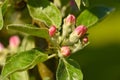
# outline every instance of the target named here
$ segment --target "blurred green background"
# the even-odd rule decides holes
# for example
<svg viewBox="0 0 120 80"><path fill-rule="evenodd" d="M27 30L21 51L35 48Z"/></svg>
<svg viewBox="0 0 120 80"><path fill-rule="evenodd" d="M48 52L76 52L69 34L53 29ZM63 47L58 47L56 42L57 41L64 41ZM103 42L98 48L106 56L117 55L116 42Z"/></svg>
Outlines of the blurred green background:
<svg viewBox="0 0 120 80"><path fill-rule="evenodd" d="M81 66L83 74L84 74L84 80L120 80L120 0L93 0L91 1L90 2L90 6L101 5L103 5L114 8L114 11L98 24L93 27L90 28L88 32L89 34L89 39L90 43L87 47L75 54L73 54L72 58L73 58L77 61L78 61Z"/></svg>

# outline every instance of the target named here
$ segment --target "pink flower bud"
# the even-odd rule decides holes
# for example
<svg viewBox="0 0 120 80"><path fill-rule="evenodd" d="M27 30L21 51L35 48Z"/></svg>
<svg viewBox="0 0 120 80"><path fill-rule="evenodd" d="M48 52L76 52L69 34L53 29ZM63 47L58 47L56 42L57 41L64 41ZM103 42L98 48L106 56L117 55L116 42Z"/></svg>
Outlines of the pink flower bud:
<svg viewBox="0 0 120 80"><path fill-rule="evenodd" d="M0 42L0 50L1 52L4 48L4 45Z"/></svg>
<svg viewBox="0 0 120 80"><path fill-rule="evenodd" d="M70 55L71 53L70 48L67 46L63 46L61 49L61 54L66 57Z"/></svg>
<svg viewBox="0 0 120 80"><path fill-rule="evenodd" d="M88 37L84 37L82 41L84 42L82 43L87 43L88 41Z"/></svg>
<svg viewBox="0 0 120 80"><path fill-rule="evenodd" d="M87 32L87 28L83 25L78 26L75 30L75 33L77 33L77 35L82 36Z"/></svg>
<svg viewBox="0 0 120 80"><path fill-rule="evenodd" d="M13 48L18 47L20 43L20 39L16 34L15 36L11 36L9 40L9 46Z"/></svg>
<svg viewBox="0 0 120 80"><path fill-rule="evenodd" d="M74 0L70 0L70 6L74 6L75 5L75 1Z"/></svg>
<svg viewBox="0 0 120 80"><path fill-rule="evenodd" d="M56 31L56 27L54 25L50 27L49 31L49 35L52 37L55 35Z"/></svg>
<svg viewBox="0 0 120 80"><path fill-rule="evenodd" d="M71 43L72 44L73 44L79 41L79 39L83 36L85 36L83 35L87 32L87 28L85 26L81 25L76 28L75 29L70 35L69 40Z"/></svg>
<svg viewBox="0 0 120 80"><path fill-rule="evenodd" d="M65 17L65 24L70 25L75 24L75 20L76 20L75 16L71 14L70 13L67 17L66 19Z"/></svg>

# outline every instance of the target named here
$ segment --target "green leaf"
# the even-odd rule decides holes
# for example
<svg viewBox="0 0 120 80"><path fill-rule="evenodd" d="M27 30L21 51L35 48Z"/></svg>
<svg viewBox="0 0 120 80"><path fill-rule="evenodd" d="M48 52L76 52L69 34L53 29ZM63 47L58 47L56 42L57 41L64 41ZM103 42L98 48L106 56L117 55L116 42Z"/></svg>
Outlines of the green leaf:
<svg viewBox="0 0 120 80"><path fill-rule="evenodd" d="M29 80L28 72L26 71L22 71L20 72L16 72L10 75L10 80Z"/></svg>
<svg viewBox="0 0 120 80"><path fill-rule="evenodd" d="M77 18L76 24L77 26L82 25L86 25L84 26L89 27L95 24L99 19L99 18L89 11L88 10L84 10Z"/></svg>
<svg viewBox="0 0 120 80"><path fill-rule="evenodd" d="M5 80L3 79L9 76L9 75L17 71L21 71L33 68L37 63L42 62L43 62L48 59L48 55L41 52L35 49L34 49L27 51L18 53L9 59L6 63L3 69L1 74L2 76L2 80Z"/></svg>
<svg viewBox="0 0 120 80"><path fill-rule="evenodd" d="M50 39L49 32L48 34L48 29L42 29L44 28L40 29L42 28L38 28L30 24L23 24L25 25L21 24L10 24L10 26L9 24L7 28L10 29L22 32L30 35L39 37L44 38L48 40Z"/></svg>
<svg viewBox="0 0 120 80"><path fill-rule="evenodd" d="M6 11L8 6L9 0L4 0L4 1L2 5L2 14L4 15Z"/></svg>
<svg viewBox="0 0 120 80"><path fill-rule="evenodd" d="M47 0L42 1L44 0L28 0L28 7L31 17L36 20L44 22L48 27L52 25L56 25L54 26L59 27L61 24L61 18L62 20L61 13L60 12L54 4Z"/></svg>
<svg viewBox="0 0 120 80"><path fill-rule="evenodd" d="M20 48L20 51L24 51L29 50L35 48L35 40L30 36L25 36L22 41Z"/></svg>
<svg viewBox="0 0 120 80"><path fill-rule="evenodd" d="M7 8L8 0L3 0L5 1L1 4L0 5L0 31L3 27L3 15L4 15Z"/></svg>
<svg viewBox="0 0 120 80"><path fill-rule="evenodd" d="M69 4L70 0L54 0L54 4L59 7L60 7L60 8L64 6L64 7Z"/></svg>
<svg viewBox="0 0 120 80"><path fill-rule="evenodd" d="M3 21L2 10L0 6L0 8L0 31L3 27Z"/></svg>
<svg viewBox="0 0 120 80"><path fill-rule="evenodd" d="M79 9L80 9L81 1L82 0L75 0L76 3Z"/></svg>
<svg viewBox="0 0 120 80"><path fill-rule="evenodd" d="M76 23L77 26L81 25L85 25L87 27L93 26L93 25L102 19L109 14L114 10L113 8L109 8L104 6L98 6L94 7L89 10L84 10L78 17Z"/></svg>
<svg viewBox="0 0 120 80"><path fill-rule="evenodd" d="M3 80L1 76L0 74L0 80ZM6 80L10 80L7 78L3 79Z"/></svg>
<svg viewBox="0 0 120 80"><path fill-rule="evenodd" d="M58 80L83 80L83 75L78 64L74 61L70 59L71 60L67 60L67 61L63 59L60 59L57 71L56 75L57 79Z"/></svg>

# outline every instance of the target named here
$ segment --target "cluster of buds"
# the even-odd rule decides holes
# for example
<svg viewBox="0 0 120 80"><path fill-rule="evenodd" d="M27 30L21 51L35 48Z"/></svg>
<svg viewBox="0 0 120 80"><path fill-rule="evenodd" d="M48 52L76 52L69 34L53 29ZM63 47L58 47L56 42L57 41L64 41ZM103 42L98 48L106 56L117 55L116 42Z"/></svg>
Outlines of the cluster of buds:
<svg viewBox="0 0 120 80"><path fill-rule="evenodd" d="M76 19L74 15L70 14L64 19L64 22L62 26L62 30L60 31L62 31L60 35L58 37L58 43L60 48L61 46L60 53L61 54L65 57L70 56L70 54L75 52L83 48L85 45L86 44L88 43L88 38L86 34L87 30L87 27L83 25L80 25L76 27L75 26ZM50 26L49 31L49 33L50 37L54 37L56 33L56 27L54 26Z"/></svg>
<svg viewBox="0 0 120 80"><path fill-rule="evenodd" d="M75 16L70 14L70 15L67 16L64 20L64 22L62 32L62 36L63 38L61 42L62 42L61 45L62 46L63 46L61 49L61 54L66 57L66 56L70 56L70 54L75 52L83 48L85 45L86 44L88 43L88 37L86 36L87 28L87 27L83 25L78 25L80 26L75 27L75 23L76 19Z"/></svg>

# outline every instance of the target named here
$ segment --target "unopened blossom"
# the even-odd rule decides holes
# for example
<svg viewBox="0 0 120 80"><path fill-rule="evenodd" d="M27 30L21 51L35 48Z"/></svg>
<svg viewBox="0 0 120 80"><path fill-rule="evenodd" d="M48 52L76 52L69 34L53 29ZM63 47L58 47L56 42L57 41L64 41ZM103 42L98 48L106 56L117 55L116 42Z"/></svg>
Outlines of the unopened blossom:
<svg viewBox="0 0 120 80"><path fill-rule="evenodd" d="M63 39L69 36L69 35L75 27L74 25L76 20L75 16L71 14L70 14L64 19L64 23L62 29L62 37Z"/></svg>
<svg viewBox="0 0 120 80"><path fill-rule="evenodd" d="M77 27L74 31L74 33L75 33L80 36L82 36L87 32L87 28L83 25L81 25Z"/></svg>
<svg viewBox="0 0 120 80"><path fill-rule="evenodd" d="M67 46L63 46L61 49L61 54L65 57L70 56L71 52L69 47Z"/></svg>
<svg viewBox="0 0 120 80"><path fill-rule="evenodd" d="M56 25L55 27L54 25L50 27L49 30L49 34L52 38L55 34L56 32Z"/></svg>
<svg viewBox="0 0 120 80"><path fill-rule="evenodd" d="M64 21L66 25L70 25L75 24L76 19L74 15L70 14L65 18L65 20Z"/></svg>
<svg viewBox="0 0 120 80"><path fill-rule="evenodd" d="M75 1L74 0L70 0L70 6L74 6L75 5Z"/></svg>
<svg viewBox="0 0 120 80"><path fill-rule="evenodd" d="M4 45L0 42L0 50L1 52L4 48Z"/></svg>
<svg viewBox="0 0 120 80"><path fill-rule="evenodd" d="M71 43L72 44L73 44L79 41L80 37L84 36L86 34L87 30L87 28L85 26L81 25L76 28L75 29L70 35L69 40Z"/></svg>
<svg viewBox="0 0 120 80"><path fill-rule="evenodd" d="M11 36L9 40L9 46L13 48L15 48L19 46L20 42L20 38L16 35L12 36Z"/></svg>
<svg viewBox="0 0 120 80"><path fill-rule="evenodd" d="M88 37L85 37L82 39L83 43L87 43L88 41Z"/></svg>

